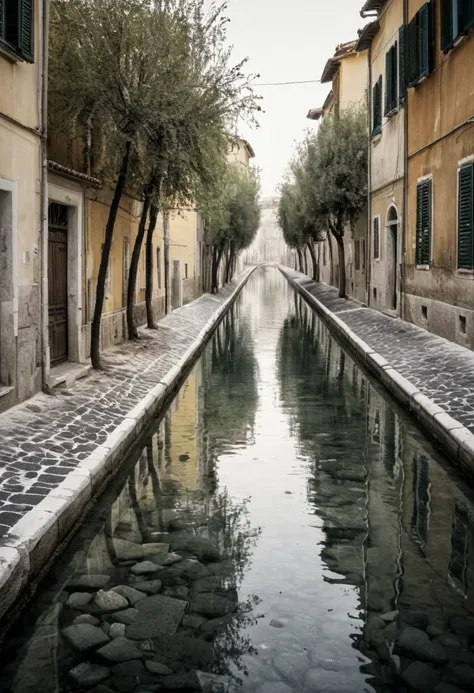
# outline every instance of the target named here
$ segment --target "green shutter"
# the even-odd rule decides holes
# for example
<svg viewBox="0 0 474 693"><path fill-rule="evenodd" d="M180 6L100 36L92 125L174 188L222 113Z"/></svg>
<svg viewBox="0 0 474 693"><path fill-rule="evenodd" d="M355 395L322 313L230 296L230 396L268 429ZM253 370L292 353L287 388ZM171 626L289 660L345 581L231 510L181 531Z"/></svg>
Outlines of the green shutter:
<svg viewBox="0 0 474 693"><path fill-rule="evenodd" d="M432 72L433 68L433 7L431 2L428 2L420 8L419 13L419 77L426 77Z"/></svg>
<svg viewBox="0 0 474 693"><path fill-rule="evenodd" d="M441 26L441 36L440 47L443 52L447 52L452 46L452 0L441 0L440 10L441 14L440 20Z"/></svg>
<svg viewBox="0 0 474 693"><path fill-rule="evenodd" d="M458 21L459 33L468 33L468 31L474 27L474 0L458 0Z"/></svg>
<svg viewBox="0 0 474 693"><path fill-rule="evenodd" d="M417 81L419 73L418 66L418 56L419 52L418 43L418 15L415 15L411 21L407 26L407 34L406 38L407 48L407 85L411 86Z"/></svg>
<svg viewBox="0 0 474 693"><path fill-rule="evenodd" d="M3 29L4 31L4 0L0 0L0 38L4 38Z"/></svg>
<svg viewBox="0 0 474 693"><path fill-rule="evenodd" d="M399 102L401 106L405 103L406 93L406 87L405 64L406 58L405 37L406 29L404 25L402 25L399 30L399 98Z"/></svg>
<svg viewBox="0 0 474 693"><path fill-rule="evenodd" d="M386 52L386 65L385 88L385 116L391 109L392 70L391 51Z"/></svg>
<svg viewBox="0 0 474 693"><path fill-rule="evenodd" d="M28 62L34 62L34 0L19 0L21 12L20 15L20 38L19 47L22 57Z"/></svg>
<svg viewBox="0 0 474 693"><path fill-rule="evenodd" d="M381 131L382 119L382 77L380 76L373 88L373 135L377 134Z"/></svg>
<svg viewBox="0 0 474 693"><path fill-rule="evenodd" d="M459 171L458 214L458 267L462 269L474 269L473 245L474 225L474 168L472 164L461 168Z"/></svg>
<svg viewBox="0 0 474 693"><path fill-rule="evenodd" d="M431 194L432 184L431 179L418 184L417 189L417 205L416 228L416 265L421 266L425 266L430 264L431 254Z"/></svg>
<svg viewBox="0 0 474 693"><path fill-rule="evenodd" d="M396 41L391 50L392 66L392 101L391 106L394 110L397 106L397 95L398 73L398 42Z"/></svg>

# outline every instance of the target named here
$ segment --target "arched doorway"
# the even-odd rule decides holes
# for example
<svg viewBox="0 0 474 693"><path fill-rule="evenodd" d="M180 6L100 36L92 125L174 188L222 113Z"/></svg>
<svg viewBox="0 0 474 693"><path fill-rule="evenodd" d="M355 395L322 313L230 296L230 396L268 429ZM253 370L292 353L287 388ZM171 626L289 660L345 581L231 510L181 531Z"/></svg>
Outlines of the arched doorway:
<svg viewBox="0 0 474 693"><path fill-rule="evenodd" d="M398 211L395 205L391 205L387 212L386 227L386 259L387 285L386 300L387 308L394 310L398 310L398 284L397 280L398 276L398 230L399 224Z"/></svg>

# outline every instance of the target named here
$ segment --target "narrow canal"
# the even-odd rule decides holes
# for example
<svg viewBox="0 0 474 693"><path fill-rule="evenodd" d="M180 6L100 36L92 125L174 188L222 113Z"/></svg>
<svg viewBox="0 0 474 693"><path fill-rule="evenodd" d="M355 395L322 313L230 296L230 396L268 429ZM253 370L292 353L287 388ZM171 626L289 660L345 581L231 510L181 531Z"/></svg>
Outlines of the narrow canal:
<svg viewBox="0 0 474 693"><path fill-rule="evenodd" d="M438 691L442 693L474 690L473 495L408 417L358 368L275 268L263 268L254 274L183 385L164 417L137 447L43 583L31 605L3 644L0 669L1 693L54 693L92 691L96 693L153 693L157 691L242 691L246 693L358 693L364 691Z"/></svg>

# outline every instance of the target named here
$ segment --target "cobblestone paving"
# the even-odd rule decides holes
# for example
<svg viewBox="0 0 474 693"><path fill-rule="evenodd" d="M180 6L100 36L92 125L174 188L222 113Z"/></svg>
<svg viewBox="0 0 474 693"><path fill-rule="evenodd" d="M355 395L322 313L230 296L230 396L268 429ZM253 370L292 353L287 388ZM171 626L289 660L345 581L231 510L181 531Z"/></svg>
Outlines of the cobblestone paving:
<svg viewBox="0 0 474 693"><path fill-rule="evenodd" d="M392 318L369 308L364 308L359 302L339 298L335 289L308 279L301 282L304 287L324 305L345 322L350 329L390 363L397 371L427 396L467 428L474 432L474 352L461 346L448 341L416 326L401 320ZM292 272L293 278L301 278L300 273Z"/></svg>
<svg viewBox="0 0 474 693"><path fill-rule="evenodd" d="M214 313L232 293L235 285L223 288L216 296L207 295L163 318L157 331L141 330L141 341L124 343L106 352L102 358L104 372L96 372L78 381L69 390L55 389L55 396L40 393L26 402L0 415L0 539L29 510L37 504L98 446L102 444L133 407L138 404L180 359Z"/></svg>

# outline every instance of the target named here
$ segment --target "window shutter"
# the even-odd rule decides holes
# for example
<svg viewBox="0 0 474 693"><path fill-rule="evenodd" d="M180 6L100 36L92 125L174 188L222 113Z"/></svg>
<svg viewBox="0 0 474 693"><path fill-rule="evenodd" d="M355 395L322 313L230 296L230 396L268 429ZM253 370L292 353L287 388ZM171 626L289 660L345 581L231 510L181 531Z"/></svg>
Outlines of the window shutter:
<svg viewBox="0 0 474 693"><path fill-rule="evenodd" d="M431 188L432 184L431 180L421 182L417 187L417 207L416 230L416 265L426 266L430 264L431 252Z"/></svg>
<svg viewBox="0 0 474 693"><path fill-rule="evenodd" d="M373 134L377 134L381 131L382 117L382 77L380 76L373 88Z"/></svg>
<svg viewBox="0 0 474 693"><path fill-rule="evenodd" d="M20 0L20 37L19 46L20 52L25 61L33 63L34 61L34 0Z"/></svg>
<svg viewBox="0 0 474 693"><path fill-rule="evenodd" d="M441 0L441 7L440 5L441 16L440 20L441 26L441 51L446 52L452 47L452 0Z"/></svg>
<svg viewBox="0 0 474 693"><path fill-rule="evenodd" d="M406 96L406 87L405 64L406 58L405 37L406 29L404 25L401 25L399 32L399 101L400 105L404 104Z"/></svg>
<svg viewBox="0 0 474 693"><path fill-rule="evenodd" d="M391 103L391 108L394 109L397 107L397 95L398 73L397 74L398 66L398 42L396 41L393 46L391 50L391 60L392 66L391 70L392 78L392 87L391 94L392 98Z"/></svg>
<svg viewBox="0 0 474 693"><path fill-rule="evenodd" d="M418 17L416 14L407 26L407 85L412 86L417 81L419 72L418 69Z"/></svg>
<svg viewBox="0 0 474 693"><path fill-rule="evenodd" d="M0 38L4 38L4 0L0 0Z"/></svg>
<svg viewBox="0 0 474 693"><path fill-rule="evenodd" d="M392 73L392 68L391 51L386 52L386 75L385 82L386 80L385 91L385 116L391 109L391 95Z"/></svg>
<svg viewBox="0 0 474 693"><path fill-rule="evenodd" d="M474 169L473 165L463 167L459 171L458 214L458 267L462 269L474 269L473 245L474 225Z"/></svg>
<svg viewBox="0 0 474 693"><path fill-rule="evenodd" d="M374 245L374 259L379 259L380 255L380 237L379 220L378 216L373 219L374 233L374 237L373 241Z"/></svg>
<svg viewBox="0 0 474 693"><path fill-rule="evenodd" d="M428 2L420 8L419 13L419 77L426 77L432 72L433 68L433 8L431 2Z"/></svg>
<svg viewBox="0 0 474 693"><path fill-rule="evenodd" d="M458 0L459 33L468 33L469 30L474 27L474 0Z"/></svg>

